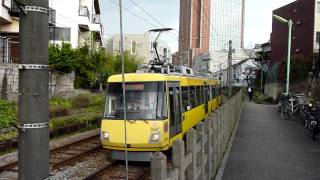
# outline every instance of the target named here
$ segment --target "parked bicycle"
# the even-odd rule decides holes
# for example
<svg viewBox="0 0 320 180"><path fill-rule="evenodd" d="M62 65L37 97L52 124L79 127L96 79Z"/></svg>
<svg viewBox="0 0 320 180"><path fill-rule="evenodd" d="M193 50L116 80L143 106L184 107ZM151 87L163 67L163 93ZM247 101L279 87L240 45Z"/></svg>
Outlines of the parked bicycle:
<svg viewBox="0 0 320 180"><path fill-rule="evenodd" d="M289 101L288 100L291 96L291 94L281 93L283 94L279 97L278 108L278 112L280 113L283 106L287 106L286 105Z"/></svg>
<svg viewBox="0 0 320 180"><path fill-rule="evenodd" d="M293 94L289 95L282 101L280 106L281 110L281 115L282 119L286 120L291 118L299 113L305 113L305 108L304 108L307 103L307 100L304 94Z"/></svg>
<svg viewBox="0 0 320 180"><path fill-rule="evenodd" d="M320 112L319 103L317 102L315 103L309 103L308 106L308 110L307 114L305 118L305 128L309 130L312 134L312 139L315 140L316 140L316 136L319 134L320 118Z"/></svg>

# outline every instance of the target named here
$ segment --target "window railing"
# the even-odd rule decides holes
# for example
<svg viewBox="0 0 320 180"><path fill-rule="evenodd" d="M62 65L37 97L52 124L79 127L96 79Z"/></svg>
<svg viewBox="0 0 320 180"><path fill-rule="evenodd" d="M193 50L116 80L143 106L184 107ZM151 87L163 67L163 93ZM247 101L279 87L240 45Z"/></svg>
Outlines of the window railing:
<svg viewBox="0 0 320 180"><path fill-rule="evenodd" d="M90 13L89 12L88 7L84 6L80 6L79 9L79 16L85 16L89 18L90 17Z"/></svg>
<svg viewBox="0 0 320 180"><path fill-rule="evenodd" d="M12 16L17 17L19 17L20 14L20 10L18 6L15 1L12 0L11 2L11 6L9 10L9 14Z"/></svg>
<svg viewBox="0 0 320 180"><path fill-rule="evenodd" d="M51 8L49 8L49 18L48 22L49 20L49 25L53 25L53 27L56 23L56 10L55 10Z"/></svg>

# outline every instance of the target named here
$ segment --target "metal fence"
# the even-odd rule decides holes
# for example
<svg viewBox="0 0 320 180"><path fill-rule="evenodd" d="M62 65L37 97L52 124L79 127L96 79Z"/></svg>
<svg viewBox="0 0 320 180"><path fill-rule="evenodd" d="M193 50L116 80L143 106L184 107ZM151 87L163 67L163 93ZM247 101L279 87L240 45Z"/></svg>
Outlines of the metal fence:
<svg viewBox="0 0 320 180"><path fill-rule="evenodd" d="M230 138L235 129L235 126L239 118L243 103L243 95L241 90L240 92L220 107L205 120L204 123L199 123L196 127L196 129L190 129L186 135L186 141L178 140L173 143L172 154L172 164L173 162L172 170L168 172L167 158L163 153L159 152L155 153L151 162L151 175L153 180L171 180L175 179L179 180L190 179L194 180L197 179L214 179L220 166Z"/></svg>

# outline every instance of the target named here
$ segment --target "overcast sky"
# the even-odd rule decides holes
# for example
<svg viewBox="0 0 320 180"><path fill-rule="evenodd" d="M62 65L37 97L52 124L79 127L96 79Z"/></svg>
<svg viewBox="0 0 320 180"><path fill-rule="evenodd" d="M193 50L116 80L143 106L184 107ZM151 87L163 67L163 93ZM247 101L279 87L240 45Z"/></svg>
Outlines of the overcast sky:
<svg viewBox="0 0 320 180"><path fill-rule="evenodd" d="M150 29L163 27L157 22L139 8L140 6L144 9L160 22L167 27L171 27L177 30L167 34L162 37L171 47L173 51L177 50L179 22L179 0L123 0L123 6L135 14L136 14L142 18L137 17L126 10L123 11L123 15L124 33L145 33ZM272 10L280 7L294 1L295 0L246 0L245 34L245 47L250 48L254 46L254 44L267 42L270 38L272 19ZM107 37L115 33L119 33L119 8L115 3L120 2L117 0L102 0L102 15L105 33ZM137 7L134 2L138 4Z"/></svg>

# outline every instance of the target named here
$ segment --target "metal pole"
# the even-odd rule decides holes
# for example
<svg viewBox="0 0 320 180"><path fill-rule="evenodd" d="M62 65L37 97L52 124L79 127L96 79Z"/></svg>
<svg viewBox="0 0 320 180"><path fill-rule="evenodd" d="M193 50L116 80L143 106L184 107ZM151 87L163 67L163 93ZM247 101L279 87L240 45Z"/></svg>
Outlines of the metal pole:
<svg viewBox="0 0 320 180"><path fill-rule="evenodd" d="M290 72L291 60L291 38L293 21L290 19L288 23L289 28L288 39L288 52L287 67L287 76L286 89L286 93L288 96L289 92L290 76Z"/></svg>
<svg viewBox="0 0 320 180"><path fill-rule="evenodd" d="M263 71L263 54L261 57L261 93L263 93L263 76L264 72Z"/></svg>
<svg viewBox="0 0 320 180"><path fill-rule="evenodd" d="M125 141L125 155L126 173L126 179L128 180L128 159L127 142L127 125L126 108L126 99L125 82L125 72L124 55L124 48L123 43L124 45L123 38L123 30L122 13L122 0L119 0L120 21L120 47L122 66L122 81L123 99L123 103L124 121L124 131Z"/></svg>
<svg viewBox="0 0 320 180"><path fill-rule="evenodd" d="M228 97L231 98L232 94L232 79L231 81L232 77L232 42L230 39L229 44L228 60L228 82L229 90Z"/></svg>
<svg viewBox="0 0 320 180"><path fill-rule="evenodd" d="M19 161L18 162L18 179L22 180L26 179L39 180L45 179L49 177L49 121L49 110L48 79L49 81L47 68L48 62L48 43L49 39L48 26L48 15L44 10L38 11L27 7L33 6L38 7L42 7L48 10L48 0L25 0L24 3L26 5L26 14L21 14L19 21L20 33L20 61L26 68L19 69L19 92L18 107L19 111L18 115L19 121L19 126L20 130L18 134L19 145L18 152ZM33 67L28 67L28 64L33 64Z"/></svg>

